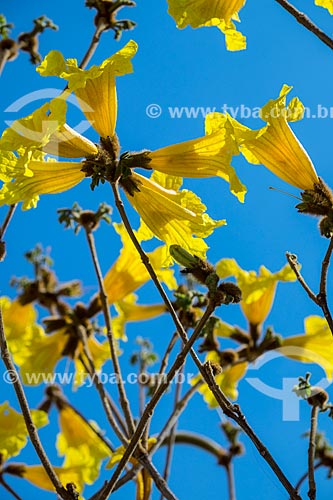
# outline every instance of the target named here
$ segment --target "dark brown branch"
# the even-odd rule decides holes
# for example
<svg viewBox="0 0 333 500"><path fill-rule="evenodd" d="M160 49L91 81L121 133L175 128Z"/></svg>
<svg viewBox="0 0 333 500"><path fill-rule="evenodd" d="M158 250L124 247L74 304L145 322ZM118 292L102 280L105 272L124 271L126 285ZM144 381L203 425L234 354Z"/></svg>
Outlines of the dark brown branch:
<svg viewBox="0 0 333 500"><path fill-rule="evenodd" d="M319 293L317 299L318 304L321 308L326 319L333 336L333 321L327 301L327 274L333 249L333 237L332 237L329 244L328 248L322 263L320 285Z"/></svg>
<svg viewBox="0 0 333 500"><path fill-rule="evenodd" d="M299 270L298 265L297 259L295 255L288 252L287 251L286 256L286 257L290 266L294 272L298 281L309 297L314 303L318 305L317 295L313 292L305 281Z"/></svg>
<svg viewBox="0 0 333 500"><path fill-rule="evenodd" d="M333 39L329 37L326 33L319 28L310 20L308 16L301 12L286 0L276 0L277 4L278 3L288 12L303 26L317 37L326 45L331 49L333 49Z"/></svg>

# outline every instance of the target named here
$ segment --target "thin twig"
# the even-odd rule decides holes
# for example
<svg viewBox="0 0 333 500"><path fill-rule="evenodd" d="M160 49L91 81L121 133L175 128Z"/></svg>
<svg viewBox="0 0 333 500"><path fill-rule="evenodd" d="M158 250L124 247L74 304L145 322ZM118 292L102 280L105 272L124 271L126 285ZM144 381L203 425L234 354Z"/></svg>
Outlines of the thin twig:
<svg viewBox="0 0 333 500"><path fill-rule="evenodd" d="M234 470L232 461L230 459L230 461L225 467L227 476L228 488L229 496L229 500L236 500L235 482L234 477Z"/></svg>
<svg viewBox="0 0 333 500"><path fill-rule="evenodd" d="M326 45L333 50L333 39L329 37L326 33L319 28L310 20L308 16L298 10L291 4L286 0L276 0L280 5L296 19L299 23L316 36Z"/></svg>
<svg viewBox="0 0 333 500"><path fill-rule="evenodd" d="M0 477L0 483L13 497L17 500L22 500L22 499L11 487L4 479L2 475Z"/></svg>
<svg viewBox="0 0 333 500"><path fill-rule="evenodd" d="M170 500L177 500L177 498L172 492L169 488L164 478L160 474L152 463L147 453L143 453L145 454L140 454L137 458L147 471L153 479L156 486L161 493L163 498Z"/></svg>
<svg viewBox="0 0 333 500"><path fill-rule="evenodd" d="M322 263L320 284L319 293L317 299L318 304L321 308L326 319L333 336L333 321L327 301L327 274L333 249L333 237L331 237L329 245L326 253Z"/></svg>
<svg viewBox="0 0 333 500"><path fill-rule="evenodd" d="M105 413L110 424L115 433L122 444L126 445L128 441L127 435L122 432L115 419L112 412L109 401L104 389L104 386L100 380L95 368L88 345L87 344L85 332L83 332L84 328L81 328L81 336L83 348L83 351L89 363L89 368L84 363L84 361L81 356L80 360L88 373L92 378L100 397Z"/></svg>
<svg viewBox="0 0 333 500"><path fill-rule="evenodd" d="M183 397L178 403L169 417L166 423L160 433L156 437L156 441L148 453L150 457L164 444L167 437L175 423L179 418L179 417L186 407L188 402L191 398L196 392L199 386L203 384L203 381L198 381L187 391ZM118 480L115 486L114 491L118 489L126 483L134 478L137 472L140 470L141 466L136 464L129 472L127 472L124 476Z"/></svg>
<svg viewBox="0 0 333 500"><path fill-rule="evenodd" d="M167 389L174 377L185 361L187 355L200 334L205 324L211 315L213 310L212 304L211 306L210 302L207 308L195 329L192 335L179 354L166 376L156 390L147 405L128 446L125 451L114 473L100 497L100 500L106 500L113 490L115 485L119 478L126 464L133 454L144 431L148 421L160 399Z"/></svg>
<svg viewBox="0 0 333 500"><path fill-rule="evenodd" d="M319 406L313 405L311 413L311 422L309 438L308 457L308 477L309 487L308 496L310 500L316 500L316 486L314 472L314 463L316 446L316 442L317 426L318 420Z"/></svg>
<svg viewBox="0 0 333 500"><path fill-rule="evenodd" d="M110 408L114 416L117 421L119 426L124 434L127 435L127 431L125 422L124 422L122 417L116 404L111 397L109 393L105 389L105 387L103 387L107 399L109 403ZM79 358L86 372L90 374L90 371L81 355Z"/></svg>
<svg viewBox="0 0 333 500"><path fill-rule="evenodd" d="M0 77L1 75L3 70L6 64L11 56L11 51L8 49L1 49L0 52Z"/></svg>
<svg viewBox="0 0 333 500"><path fill-rule="evenodd" d="M295 490L299 491L300 488L303 482L305 481L308 476L308 469L300 478L295 486ZM319 467L323 466L323 464L320 460L317 464L314 465L314 470L318 469Z"/></svg>
<svg viewBox="0 0 333 500"><path fill-rule="evenodd" d="M104 32L107 26L106 24L102 22L101 18L100 17L99 22L86 53L83 58L79 66L83 70L87 65L91 59L95 52L98 46L100 39L101 34Z"/></svg>
<svg viewBox="0 0 333 500"><path fill-rule="evenodd" d="M171 352L177 341L179 336L177 332L175 332L171 338L171 339L163 356L160 367L159 372L160 375L164 373L168 364L169 357Z"/></svg>
<svg viewBox="0 0 333 500"><path fill-rule="evenodd" d="M250 426L240 408L239 405L232 405L215 381L215 380L210 363L205 363L204 368L206 372L206 380L216 399L218 404L226 415L237 423L251 440L256 447L260 454L267 462L281 483L285 488L289 494L292 500L301 500L300 496L286 477L268 450L261 441Z"/></svg>
<svg viewBox="0 0 333 500"><path fill-rule="evenodd" d="M33 421L31 413L19 375L12 360L11 355L8 349L7 343L4 330L2 312L0 307L0 336L1 356L7 369L7 373L10 374L13 386L19 403L29 436L34 447L48 476L55 488L60 498L72 500L72 496L62 485L51 464L39 438L39 436L35 425Z"/></svg>
<svg viewBox="0 0 333 500"><path fill-rule="evenodd" d="M4 239L3 238L10 222L17 206L17 204L14 204L9 206L8 211L5 218L3 223L0 229L0 241Z"/></svg>
<svg viewBox="0 0 333 500"><path fill-rule="evenodd" d="M107 333L107 337L109 342L110 352L114 370L117 378L117 384L119 395L120 404L124 414L128 430L129 436L133 435L135 428L134 422L130 408L130 406L125 389L120 366L118 359L116 346L114 336L112 331L111 318L108 302L101 270L95 246L94 236L89 229L85 228L86 235L98 282L100 295Z"/></svg>
<svg viewBox="0 0 333 500"><path fill-rule="evenodd" d="M177 422L176 420L170 431L168 438L166 458L164 472L163 476L166 482L168 481L170 475L173 451L175 440L175 435L177 428ZM181 396L181 383L177 382L175 393L174 404L174 408L176 408ZM184 372L184 364L180 370L180 374ZM163 494L159 500L163 500Z"/></svg>
<svg viewBox="0 0 333 500"><path fill-rule="evenodd" d="M299 270L298 265L297 259L295 255L288 252L287 251L286 256L286 257L290 266L294 272L298 281L305 291L309 297L315 304L319 305L318 302L317 295L313 292L305 281Z"/></svg>

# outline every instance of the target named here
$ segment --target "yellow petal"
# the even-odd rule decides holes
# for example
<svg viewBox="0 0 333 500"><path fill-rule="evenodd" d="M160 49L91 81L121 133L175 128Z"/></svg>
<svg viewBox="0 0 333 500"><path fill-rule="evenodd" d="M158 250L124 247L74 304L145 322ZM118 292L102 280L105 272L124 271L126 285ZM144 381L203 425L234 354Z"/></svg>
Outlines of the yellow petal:
<svg viewBox="0 0 333 500"><path fill-rule="evenodd" d="M86 421L69 405L64 404L59 410L59 423L61 431L57 439L57 448L59 452L65 459L63 465L65 467L81 466L82 470L82 476L86 484L92 484L98 477L102 460L110 456L112 451L109 448Z"/></svg>
<svg viewBox="0 0 333 500"><path fill-rule="evenodd" d="M192 26L194 28L200 27L213 20L222 20L229 21L244 5L246 0L185 0L181 1L177 0L168 0L169 6L169 14L175 18L178 28L183 28L188 25Z"/></svg>
<svg viewBox="0 0 333 500"><path fill-rule="evenodd" d="M17 300L11 301L6 297L0 297L0 306L2 311L7 343L15 362L18 363L23 360L26 352L32 340L36 340L44 335L43 329L36 323L37 318L37 314L32 304L22 306Z"/></svg>
<svg viewBox="0 0 333 500"><path fill-rule="evenodd" d="M115 303L115 307L119 316L112 318L112 330L116 338L120 338L123 340L127 339L125 331L126 323L130 321L142 321L154 318L166 312L166 306L163 304L146 305L138 304L136 302L137 297L133 294L126 296L123 300Z"/></svg>
<svg viewBox="0 0 333 500"><path fill-rule="evenodd" d="M215 376L215 380L225 395L231 399L235 401L238 397L238 392L237 388L239 380L241 380L245 374L247 369L248 364L244 362L245 363L240 363L230 367L225 368L222 373ZM218 405L216 400L214 396L206 383L199 386L198 391L203 397L205 401L210 408L216 408ZM218 358L215 353L211 353L206 357L212 361L218 362ZM198 376L192 379L191 384L193 385L201 379L200 374Z"/></svg>
<svg viewBox="0 0 333 500"><path fill-rule="evenodd" d="M134 181L138 186L139 192L134 192L132 196L126 192L128 199L140 215L142 219L155 236L163 241L169 246L173 244L178 244L191 253L205 259L206 251L208 247L202 238L208 236L218 227L225 224L225 220L215 221L208 216L205 212L206 207L202 204L200 199L192 192L187 190L179 191L165 188L153 180L158 179L162 184L163 180L163 174L153 174L152 178L148 179L133 172L132 177Z"/></svg>
<svg viewBox="0 0 333 500"><path fill-rule="evenodd" d="M10 127L4 131L0 140L0 149L12 151L16 151L23 147L27 149L41 149L47 144L51 136L59 127L63 126L66 120L66 115L67 105L65 100L67 95L65 92L61 97L54 99L40 107L30 115L21 119L14 121Z"/></svg>
<svg viewBox="0 0 333 500"><path fill-rule="evenodd" d="M98 150L97 146L92 142L77 132L66 124L65 124L52 134L48 143L43 147L43 151L47 153L65 158L77 158L88 157L86 156L97 154Z"/></svg>
<svg viewBox="0 0 333 500"><path fill-rule="evenodd" d="M49 491L54 491L55 489L44 468L42 465L34 465L30 466L24 465L22 472L22 476L31 483L40 488ZM59 479L64 486L70 483L75 483L76 488L80 493L83 489L85 484L84 478L82 476L81 466L71 467L53 467L53 468Z"/></svg>
<svg viewBox="0 0 333 500"><path fill-rule="evenodd" d="M69 89L74 92L78 98L81 109L93 127L101 137L113 137L115 130L117 111L117 103L115 77L120 76L133 71L131 63L131 59L135 54L137 49L137 45L134 41L130 41L125 47L109 58L104 61L100 66L93 66L87 70L83 70L78 68L76 60L70 59L65 61L62 55L56 51L51 51L45 59L37 69L42 76L59 76L67 80Z"/></svg>
<svg viewBox="0 0 333 500"><path fill-rule="evenodd" d="M305 319L305 333L301 335L293 336L282 340L282 347L278 349L283 355L296 360L307 363L315 363L321 366L325 370L327 378L332 381L333 377L333 339L332 334L327 324L326 319L316 316L310 316Z"/></svg>
<svg viewBox="0 0 333 500"><path fill-rule="evenodd" d="M3 462L9 458L18 455L23 447L25 447L28 441L28 433L23 416L15 410L9 406L8 401L0 405L0 453ZM48 417L45 412L33 409L31 413L34 424L39 428L45 426L48 422Z"/></svg>
<svg viewBox="0 0 333 500"><path fill-rule="evenodd" d="M228 119L224 116L220 115L221 119L217 120L214 113L206 117L206 136L196 139L162 148L149 154L151 161L148 166L153 169L171 175L181 177L203 178L215 176L218 176L229 182L231 191L243 202L246 189L239 180L231 164L232 157L239 152L233 134L233 130Z"/></svg>
<svg viewBox="0 0 333 500"><path fill-rule="evenodd" d="M22 358L18 362L23 382L30 385L38 385L44 382L52 382L53 372L55 366L62 356L62 353L68 341L68 335L64 335L64 331L60 330L52 335L45 335L40 338L32 340L25 353L22 353Z"/></svg>
<svg viewBox="0 0 333 500"><path fill-rule="evenodd" d="M333 15L333 0L315 0L315 4L318 6L320 6L328 10L331 15Z"/></svg>
<svg viewBox="0 0 333 500"><path fill-rule="evenodd" d="M237 31L235 24L231 21L226 22L222 20L217 26L225 35L225 41L227 50L232 51L238 51L246 49L247 44L246 42L246 38L241 32Z"/></svg>
<svg viewBox="0 0 333 500"><path fill-rule="evenodd" d="M117 260L109 270L104 279L104 285L108 296L108 300L110 304L120 301L129 294L136 290L149 281L150 276L145 267L126 230L122 224L113 224L116 230L122 239L123 247ZM150 261L159 279L167 285L169 289L175 289L177 286L172 270L162 268L167 256L167 248L164 246L157 248L153 251L147 254ZM138 230L137 237L141 240L142 231Z"/></svg>
<svg viewBox="0 0 333 500"><path fill-rule="evenodd" d="M81 170L83 164L74 162L34 161L29 161L29 169L32 174L31 178L27 176L18 168L16 173L13 173L14 181L5 183L0 192L0 205L11 204L23 202L23 209L26 210L36 206L39 199L39 195L46 194L55 194L63 192L72 188L82 181L85 175Z"/></svg>
<svg viewBox="0 0 333 500"><path fill-rule="evenodd" d="M235 276L237 283L242 292L241 308L249 323L255 325L263 323L271 310L275 295L276 286L279 281L283 282L296 280L295 274L291 269L289 265L284 266L281 270L273 274L265 267L261 266L258 276L255 271L246 271L242 270L234 259L223 259L216 264L217 274L223 279L229 276Z"/></svg>
<svg viewBox="0 0 333 500"><path fill-rule="evenodd" d="M236 138L238 139L242 153L250 163L258 164L262 164L274 173L274 174L290 184L303 190L308 189L313 189L314 184L318 182L318 177L311 161L307 153L291 129L288 120L293 121L300 117L300 102L295 109L295 102L292 103L290 109L286 105L286 96L291 88L285 85L282 89L278 98L270 101L261 109L261 117L267 122L266 126L259 130L252 130L242 125L234 119L230 119L234 126Z"/></svg>
<svg viewBox="0 0 333 500"><path fill-rule="evenodd" d="M236 31L235 27L231 20L232 19L239 21L238 13L245 4L246 0L168 0L169 8L168 13L175 19L178 28L182 29L189 25L193 28L205 26L218 26L221 31L226 35L226 44L228 50L243 50L246 46L245 37Z"/></svg>

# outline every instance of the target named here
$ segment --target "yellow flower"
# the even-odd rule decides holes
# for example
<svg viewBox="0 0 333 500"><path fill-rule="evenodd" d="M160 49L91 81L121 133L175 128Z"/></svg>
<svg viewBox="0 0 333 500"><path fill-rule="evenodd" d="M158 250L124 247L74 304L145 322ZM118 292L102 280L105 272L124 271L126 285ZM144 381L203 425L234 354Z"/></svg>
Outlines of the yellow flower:
<svg viewBox="0 0 333 500"><path fill-rule="evenodd" d="M277 99L269 101L261 110L261 118L268 123L266 126L258 130L252 130L242 125L231 117L230 119L234 127L236 137L239 142L241 151L249 162L255 164L262 164L274 173L274 174L290 184L303 190L309 189L313 189L314 184L318 182L318 177L311 161L307 153L292 131L288 122L298 120L303 117L304 107L296 97L286 106L286 96L292 88L284 85Z"/></svg>
<svg viewBox="0 0 333 500"><path fill-rule="evenodd" d="M239 154L239 150L236 143L233 133L233 129L227 117L217 113L212 113L206 116L205 124L206 136L196 139L162 148L153 152L148 155L151 160L149 167L162 173L180 177L205 178L207 177L218 176L230 183L230 189L243 203L246 190L245 186L240 181L230 163L233 156Z"/></svg>
<svg viewBox="0 0 333 500"><path fill-rule="evenodd" d="M244 5L246 0L168 0L169 8L168 12L175 19L178 28L182 29L189 25L194 28L205 26L216 26L226 35L226 44L228 50L241 50L246 48L246 39L241 33L237 32L234 24L231 20L239 21L238 13Z"/></svg>
<svg viewBox="0 0 333 500"><path fill-rule="evenodd" d="M57 161L30 161L28 168L32 175L27 176L19 167L13 175L16 181L5 183L0 192L0 206L4 204L14 204L23 201L22 208L25 210L36 207L40 194L57 194L72 188L82 181L86 175L81 171L82 167L82 163L68 162L58 162Z"/></svg>
<svg viewBox="0 0 333 500"><path fill-rule="evenodd" d="M107 294L109 303L112 304L123 299L129 294L136 290L149 281L150 277L126 230L122 224L113 224L121 238L123 246L119 256L104 278L104 284ZM160 246L153 251L146 253L159 279L167 285L170 290L174 289L178 286L173 275L173 271L168 269L162 269L167 260L167 248L164 246ZM136 233L137 238L141 243L144 239L152 237L149 235L145 235L142 227Z"/></svg>
<svg viewBox="0 0 333 500"><path fill-rule="evenodd" d="M246 372L248 364L244 362L228 367L224 368L222 373L216 375L215 380L225 395L233 400L237 400L238 396L238 389L237 391L238 382L242 379ZM218 405L214 396L206 383L199 386L198 391L203 397L210 408L216 408ZM219 358L217 353L212 351L206 356L206 360L209 360L214 363L219 363ZM198 375L191 380L191 384L194 385L201 380L201 375Z"/></svg>
<svg viewBox="0 0 333 500"><path fill-rule="evenodd" d="M118 155L115 132L117 108L115 77L133 71L130 60L137 48L136 42L129 42L126 47L104 62L98 67L94 66L88 70L79 69L75 60L70 59L66 61L58 51L51 51L38 69L39 73L44 76L59 76L67 80L69 90L74 92L86 117L101 137L102 146L98 149L94 144L86 140L67 126L64 121L65 105L62 98L55 100L26 119L29 136L27 142L20 132L20 127L14 127L14 130L4 134L4 143L9 144L12 135L19 155L13 165L13 156L5 155L2 164L0 156L0 175L6 182L0 192L0 204L13 204L23 200L23 210L36 206L40 194L50 194L59 193L75 186L86 176L92 177L92 187L113 178L116 167L115 161ZM161 174L155 174L150 180L132 172L130 167L121 174L120 185L125 189L130 202L138 212L147 226L154 235L169 245L177 243L198 255L204 257L208 245L202 240L225 221L214 221L204 212L206 208L195 194L189 191L177 191L181 184L178 180L172 181ZM241 200L244 194L244 189L229 163L233 152L238 152L230 133L234 130L227 121L218 120L218 128L212 119L207 127L208 139L203 138L203 145L189 145L189 155L194 148L207 157L210 150L214 158L204 175L220 175L231 182L233 191ZM77 159L84 153L87 158L85 162L68 162L44 161L43 154L56 152ZM203 174L202 161L197 169L200 178ZM121 158L119 163L120 167L127 161ZM31 131L37 131L36 136L31 137ZM217 161L217 167L213 169L212 164ZM166 183L170 184L168 189Z"/></svg>
<svg viewBox="0 0 333 500"><path fill-rule="evenodd" d="M294 336L282 339L282 347L278 349L283 355L296 360L307 363L315 363L319 365L325 370L327 378L332 381L333 377L333 339L332 334L327 324L326 319L318 316L309 316L304 320L305 328L305 334Z"/></svg>
<svg viewBox="0 0 333 500"><path fill-rule="evenodd" d="M333 14L333 0L315 0L315 4L318 6L320 6L327 9L332 16Z"/></svg>
<svg viewBox="0 0 333 500"><path fill-rule="evenodd" d="M47 335L44 333L38 338L33 338L19 358L16 356L16 361L20 368L20 373L25 384L34 385L38 385L42 383L50 383L54 382L53 373L55 367L60 359L65 355L74 360L76 370L76 374L74 380L75 385L82 384L86 376L86 372L79 358L81 357L86 361L81 341L70 333L65 327L54 333ZM88 349L89 348L97 371L109 357L109 349L107 341L99 343L92 335L87 338Z"/></svg>
<svg viewBox="0 0 333 500"><path fill-rule="evenodd" d="M25 447L28 441L28 433L24 419L22 415L9 406L8 402L5 402L0 405L0 454L2 462L20 453L21 449ZM32 410L31 412L33 421L37 428L47 425L48 421L47 415L44 411Z"/></svg>
<svg viewBox="0 0 333 500"><path fill-rule="evenodd" d="M19 475L34 485L42 489L49 491L55 491L54 486L42 465L33 465L17 464ZM67 485L69 483L74 483L78 492L82 492L85 485L85 481L82 472L82 466L73 466L69 467L53 467L54 470L60 481L63 485ZM82 499L81 495L78 499Z"/></svg>
<svg viewBox="0 0 333 500"><path fill-rule="evenodd" d="M154 318L166 312L166 306L163 304L150 304L148 305L136 304L137 296L133 294L128 295L122 300L115 303L115 308L118 314L119 315L112 319L112 330L115 337L123 340L127 340L125 329L126 323L130 321L142 321Z"/></svg>
<svg viewBox="0 0 333 500"><path fill-rule="evenodd" d="M12 153L0 155L0 178L6 182L0 192L0 205L16 203L23 200L23 209L36 207L40 194L56 194L70 189L81 182L86 177L82 170L83 162L73 162L43 161L43 153L56 154L61 157L76 158L97 154L98 149L93 143L76 132L66 124L66 101L67 93L43 106L27 117L15 122L9 129L5 130L0 141L0 149L7 151L17 150L19 156L15 157ZM132 72L131 57L136 53L137 45L131 41L121 50L106 60L99 66L94 66L87 70L81 70L74 59L65 60L59 51L51 51L37 70L44 76L59 76L67 80L69 91L74 91L83 112L95 130L103 137L114 137L117 108L115 77Z"/></svg>
<svg viewBox="0 0 333 500"><path fill-rule="evenodd" d="M6 338L9 349L14 358L15 362L19 363L23 353L32 340L35 340L43 336L44 333L42 327L36 324L37 314L32 304L22 306L17 300L13 301L6 297L0 297L0 305L2 312Z"/></svg>
<svg viewBox="0 0 333 500"><path fill-rule="evenodd" d="M215 221L205 213L206 207L194 193L187 190L179 191L182 182L181 178L169 176L155 172L150 179L134 172L131 176L139 191L135 190L131 193L126 191L127 198L140 215L143 221L154 235L163 241L169 246L173 244L178 244L191 253L204 259L208 246L202 238L209 236L215 228L225 224L225 220Z"/></svg>
<svg viewBox="0 0 333 500"><path fill-rule="evenodd" d="M71 59L65 60L60 52L52 50L36 70L43 76L58 76L68 81L68 89L74 92L79 100L80 107L88 120L101 137L113 137L115 130L117 111L117 103L115 77L133 72L131 59L135 54L137 50L137 45L134 41L130 41L125 47L109 58L104 61L100 66L93 66L87 70L83 70L79 68L76 59Z"/></svg>
<svg viewBox="0 0 333 500"><path fill-rule="evenodd" d="M223 259L216 264L216 271L220 278L224 279L229 276L235 276L238 285L242 292L242 296L241 307L244 314L251 325L258 325L264 322L270 311L274 300L276 286L279 281L283 282L288 281L296 281L295 275L291 268L287 265L277 272L272 274L268 269L261 265L258 276L255 271L246 271L242 270L234 259Z"/></svg>
<svg viewBox="0 0 333 500"><path fill-rule="evenodd" d="M99 474L101 462L106 458L110 457L111 453L110 449L98 435L92 427L97 425L93 423L90 425L69 405L63 402L58 406L59 412L59 423L61 431L57 439L57 448L60 455L64 457L63 467L66 468L80 466L82 470L82 477L86 484L93 484Z"/></svg>

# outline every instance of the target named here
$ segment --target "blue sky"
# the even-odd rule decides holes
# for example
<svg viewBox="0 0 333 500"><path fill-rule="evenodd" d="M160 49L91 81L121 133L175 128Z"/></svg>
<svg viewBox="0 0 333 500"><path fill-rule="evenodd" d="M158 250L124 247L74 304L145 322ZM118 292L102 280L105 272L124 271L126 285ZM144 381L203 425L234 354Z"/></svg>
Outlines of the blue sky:
<svg viewBox="0 0 333 500"><path fill-rule="evenodd" d="M118 105L117 131L123 151L152 149L202 136L205 122L201 113L196 117L172 117L176 108L190 107L222 111L223 106L236 110L260 107L277 96L284 83L293 86L291 97L298 96L312 116L294 124L293 129L310 155L319 175L332 186L331 145L333 112L331 51L301 26L273 0L248 0L240 15L242 32L247 36L248 50L236 53L226 52L223 35L215 28L178 30L168 13L166 1L146 0L133 9L124 9L121 13L137 22L136 30L124 34L120 42L114 42L112 33L104 34L92 62L98 64L133 38L139 45L139 50L133 61L135 73L117 79ZM227 219L228 225L219 229L209 239L209 260L214 263L223 257L234 257L244 269L256 269L263 264L273 272L285 265L285 251L296 253L303 266L303 273L312 287L317 288L320 265L328 242L319 236L315 219L298 214L294 208L297 201L267 187L272 186L297 195L298 191L276 178L263 167L249 165L239 157L232 163L248 189L245 204L241 204L229 193L227 184L220 179L186 180L183 185L199 194L213 219ZM88 181L61 195L42 197L37 209L25 213L18 209L7 233L8 256L2 267L1 294L15 296L8 283L12 276L30 275L30 270L22 255L38 242L50 249L60 281L82 279L87 299L98 289L83 234L75 236L57 223L56 208L69 207L76 201L84 208L95 209L102 200L112 204L111 190L106 186L91 192ZM306 469L307 442L299 436L308 429L310 409L305 402L300 403L300 421L282 421L282 402L268 397L253 388L246 379L240 383L240 403L249 421L272 452L293 483ZM81 0L50 2L16 2L9 0L2 8L8 20L15 24L14 35L29 29L33 18L46 13L60 28L59 32L47 32L41 37L40 50L44 56L51 49L60 50L67 57L82 59L93 31L93 12L84 8ZM24 53L15 62L7 64L0 80L2 129L7 122L27 114L63 88L63 82L55 78L41 78L34 70ZM216 466L213 459L200 451L182 446L176 449L170 485L180 499L202 499L224 494L226 486L224 471ZM247 455L235 463L237 499L288 498L285 493L247 439L243 437ZM303 332L303 317L320 313L297 284L282 284L278 289L275 304L266 323L285 336ZM207 412L200 396L196 396L180 422L180 428L202 433L220 441L221 433L218 427L221 417L216 411ZM127 361L137 335L147 335L161 353L173 330L170 320L165 318L148 324L128 327L129 342L122 360L124 370L130 370ZM303 375L309 367L279 358L247 373L277 388L282 388L282 379ZM119 252L119 240L111 227L103 226L96 236L103 272L108 269ZM294 5L303 9L327 34L332 32L332 19L325 10L314 6L312 0L294 1ZM79 390L72 399L88 416L106 427L106 422L94 409L100 407L96 396L90 388L88 407L86 392ZM155 414L153 428L156 432L171 407L173 394L167 394ZM221 317L228 322L246 327L238 306L221 309ZM332 487L320 470L318 500L326 499ZM156 302L160 299L150 285L139 293L142 302ZM51 499L54 495L30 493L24 484L16 489L24 498ZM133 497L133 484L114 494L115 500ZM83 118L73 105L69 110L69 122L73 127ZM28 391L31 404L38 404L41 398L40 387ZM55 456L47 430L40 433L58 465L62 461ZM243 123L254 128L263 126L259 118L243 118ZM34 452L28 447L21 456L30 463L36 463ZM17 408L12 388L3 387L4 396ZM310 366L314 382L324 376L321 368ZM9 112L7 108L21 99L24 105L17 112ZM326 415L321 415L319 427L330 430ZM155 458L156 465L163 467L163 452ZM97 142L96 133L90 128L85 134ZM149 117L149 110L158 111L159 117ZM137 216L130 211L131 220L137 223ZM186 370L197 373L190 362ZM53 430L57 418L52 414ZM120 221L115 211L112 220Z"/></svg>

